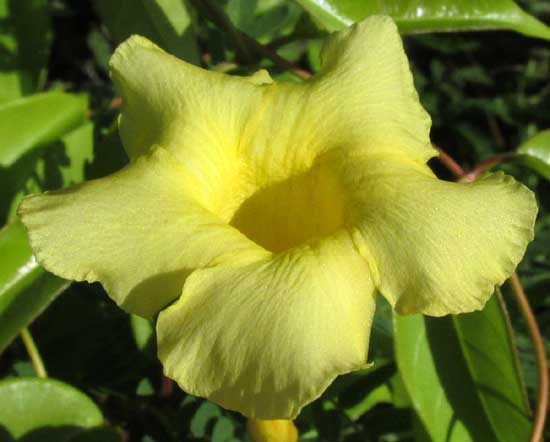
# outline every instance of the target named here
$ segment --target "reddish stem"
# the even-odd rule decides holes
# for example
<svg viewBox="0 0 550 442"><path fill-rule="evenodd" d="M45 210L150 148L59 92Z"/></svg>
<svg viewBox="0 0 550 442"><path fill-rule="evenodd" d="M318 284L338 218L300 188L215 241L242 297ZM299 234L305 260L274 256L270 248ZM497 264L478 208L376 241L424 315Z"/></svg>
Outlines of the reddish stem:
<svg viewBox="0 0 550 442"><path fill-rule="evenodd" d="M500 164L510 161L514 159L516 155L513 153L504 153L492 156L480 162L472 169L462 177L461 181L470 182L474 181L479 178L482 174L494 166Z"/></svg>
<svg viewBox="0 0 550 442"><path fill-rule="evenodd" d="M548 364L544 344L537 321L529 304L527 297L517 274L514 271L509 281L513 289L519 307L524 318L527 323L530 336L534 346L537 359L537 365L539 373L539 384L537 404L534 421L535 422L530 442L541 442L542 440L546 417L546 413L548 405Z"/></svg>
<svg viewBox="0 0 550 442"><path fill-rule="evenodd" d="M444 166L457 178L462 178L465 174L465 170L449 155L442 149L436 145L432 145L434 149L436 149L439 153L439 159Z"/></svg>

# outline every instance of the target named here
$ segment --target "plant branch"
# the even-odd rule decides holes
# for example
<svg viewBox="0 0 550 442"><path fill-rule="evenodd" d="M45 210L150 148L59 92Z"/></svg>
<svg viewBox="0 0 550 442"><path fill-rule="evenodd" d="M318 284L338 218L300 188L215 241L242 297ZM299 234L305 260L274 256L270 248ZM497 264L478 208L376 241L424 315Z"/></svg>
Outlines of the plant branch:
<svg viewBox="0 0 550 442"><path fill-rule="evenodd" d="M27 327L21 330L21 337L24 344L31 360L33 367L37 377L42 378L47 378L48 376L44 364L34 340Z"/></svg>
<svg viewBox="0 0 550 442"><path fill-rule="evenodd" d="M246 64L250 63L252 59L251 54L247 45L243 38L242 33L233 25L223 9L217 4L209 0L192 0L192 2L196 8L204 12L204 13L210 21L225 31L229 36L233 42L239 59Z"/></svg>
<svg viewBox="0 0 550 442"><path fill-rule="evenodd" d="M549 384L548 371L548 363L543 339L537 321L528 301L528 299L516 272L513 272L509 280L515 297L523 317L526 322L531 340L532 340L536 355L539 378L538 394L534 420L534 425L530 440L530 442L542 442L542 437L545 424L548 405ZM466 173L460 165L439 147L433 146L440 152L440 160L449 170L453 174L463 181L469 182L474 181L485 171L494 165L499 164L510 160L513 154L508 154L496 155L481 162L470 171Z"/></svg>
<svg viewBox="0 0 550 442"><path fill-rule="evenodd" d="M466 173L464 169L449 155L442 149L438 146L432 145L434 149L436 149L439 153L439 159L444 166L458 179L463 177Z"/></svg>
<svg viewBox="0 0 550 442"><path fill-rule="evenodd" d="M511 161L516 157L515 153L504 153L494 155L480 162L472 169L465 174L461 179L461 181L468 182L474 181L481 176L481 175L492 167L496 165Z"/></svg>
<svg viewBox="0 0 550 442"><path fill-rule="evenodd" d="M548 366L544 344L537 321L529 304L527 297L517 274L514 272L509 280L521 312L527 324L530 336L534 346L537 359L537 365L539 373L539 383L537 405L535 412L534 426L530 442L541 442L545 423L548 404Z"/></svg>
<svg viewBox="0 0 550 442"><path fill-rule="evenodd" d="M311 73L295 66L293 63L277 54L274 50L260 43L253 38L235 27L220 6L210 0L191 0L196 8L204 12L204 13L210 21L228 33L233 41L239 57L248 63L252 60L251 55L251 51L269 59L280 67L293 73L300 78L305 79L311 77Z"/></svg>

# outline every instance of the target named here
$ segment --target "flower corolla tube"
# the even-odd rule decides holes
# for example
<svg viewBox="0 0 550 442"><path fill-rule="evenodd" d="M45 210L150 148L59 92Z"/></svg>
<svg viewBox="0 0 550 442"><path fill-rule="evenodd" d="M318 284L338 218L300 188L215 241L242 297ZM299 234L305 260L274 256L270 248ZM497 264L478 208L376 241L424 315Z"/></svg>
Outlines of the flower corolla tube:
<svg viewBox="0 0 550 442"><path fill-rule="evenodd" d="M263 70L245 78L204 70L171 56L143 37L133 36L119 46L111 60L111 75L123 102L118 130L131 163L115 174L63 190L27 197L18 209L37 259L48 270L69 280L101 282L112 299L128 312L157 320L158 355L166 374L191 394L206 397L224 407L259 419L294 418L303 406L317 398L338 375L365 367L376 293L383 295L399 314L421 313L438 316L481 309L496 287L514 271L531 239L537 208L532 191L502 173L488 175L473 183L452 183L437 179L426 163L437 154L429 141L430 119L419 101L398 31L391 18L376 15L328 38L321 55L322 65L317 75L301 83L277 83Z"/></svg>

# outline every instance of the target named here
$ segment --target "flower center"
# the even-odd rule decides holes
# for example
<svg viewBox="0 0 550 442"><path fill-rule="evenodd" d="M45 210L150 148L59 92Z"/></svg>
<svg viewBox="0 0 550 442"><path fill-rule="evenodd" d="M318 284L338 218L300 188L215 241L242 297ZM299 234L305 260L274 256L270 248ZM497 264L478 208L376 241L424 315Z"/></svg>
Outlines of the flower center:
<svg viewBox="0 0 550 442"><path fill-rule="evenodd" d="M258 244L270 251L275 253L290 249L311 239L328 235L342 227L345 223L347 210L343 191L340 184L332 171L326 166L319 164L303 174L286 179L259 190L254 193L241 204L231 219L230 224Z"/></svg>

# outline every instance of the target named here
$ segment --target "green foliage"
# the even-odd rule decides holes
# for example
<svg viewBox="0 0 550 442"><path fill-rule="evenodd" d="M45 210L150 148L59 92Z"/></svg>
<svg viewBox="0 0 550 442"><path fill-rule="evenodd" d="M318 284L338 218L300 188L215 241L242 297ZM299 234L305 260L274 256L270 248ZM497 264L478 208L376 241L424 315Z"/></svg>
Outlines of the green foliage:
<svg viewBox="0 0 550 442"><path fill-rule="evenodd" d="M550 61L549 34L550 8L545 0L522 1L523 11L512 1L473 1L233 0L0 0L0 223L4 226L0 231L0 378L0 440L98 442L129 440L142 442L203 441L226 442L248 441L243 417L185 393L164 377L155 355L155 323L123 313L97 284L69 283L48 273L33 260L23 227L16 221L16 209L23 195L65 187L117 171L128 162L115 129L119 103L108 75L108 61L115 45L133 33L141 33L177 56L216 71L241 75L265 68L278 80L299 81L275 56L282 56L301 69L314 72L319 69L319 53L326 30L335 30L371 13L391 13L405 35L405 41L419 94L433 120L432 139L468 170L485 159L504 154L514 160L498 166L535 190L540 208L536 237L519 269L548 347L550 338L550 144ZM536 398L537 377L533 352L524 323L505 285L503 290L509 316L496 296L482 312L448 318L392 317L391 308L380 298L374 323L370 351L373 367L338 378L319 400L307 407L297 419L302 441L337 442L526 441L533 425L529 406ZM15 337L28 325L52 380L30 379L35 373L23 343ZM440 178L453 179L436 159L431 164ZM489 30L501 31L462 33L457 30Z"/></svg>
<svg viewBox="0 0 550 442"><path fill-rule="evenodd" d="M295 0L309 11L316 20L325 28L331 31L344 28L354 22L362 19L370 15L381 14L390 15L395 19L403 33L410 33L442 31L448 32L466 30L507 29L514 30L529 36L550 40L550 28L523 11L513 0L419 0L403 2L378 0L369 2L360 2L353 0Z"/></svg>
<svg viewBox="0 0 550 442"><path fill-rule="evenodd" d="M517 150L517 152L520 156L521 161L535 171L541 174L545 178L550 179L550 130L544 130L522 144Z"/></svg>
<svg viewBox="0 0 550 442"><path fill-rule="evenodd" d="M118 44L133 34L139 34L159 43L169 52L181 58L198 64L198 50L192 26L192 19L189 14L186 4L180 0L163 0L143 1L137 8L134 0L97 0L95 4L102 19L112 35L113 40Z"/></svg>
<svg viewBox="0 0 550 442"><path fill-rule="evenodd" d="M0 104L35 92L43 86L47 69L47 64L52 37L50 18L47 0L0 0Z"/></svg>
<svg viewBox="0 0 550 442"><path fill-rule="evenodd" d="M418 315L395 318L397 360L402 376L415 408L432 440L466 441L473 440L510 442L528 439L531 429L529 408L524 395L522 378L510 334L508 320L497 293L487 304L483 311L446 318L429 318Z"/></svg>
<svg viewBox="0 0 550 442"><path fill-rule="evenodd" d="M0 440L7 442L17 440L23 442L70 442L84 429L103 425L103 417L101 411L86 395L67 384L52 379L18 378L5 380L0 383L0 394L3 408L0 417L0 423L5 434L0 433Z"/></svg>
<svg viewBox="0 0 550 442"><path fill-rule="evenodd" d="M0 230L0 255L2 259L0 263L0 325L0 353L15 338L22 328L27 326L68 286L68 282L45 271L33 258L25 230L20 222L14 222Z"/></svg>

